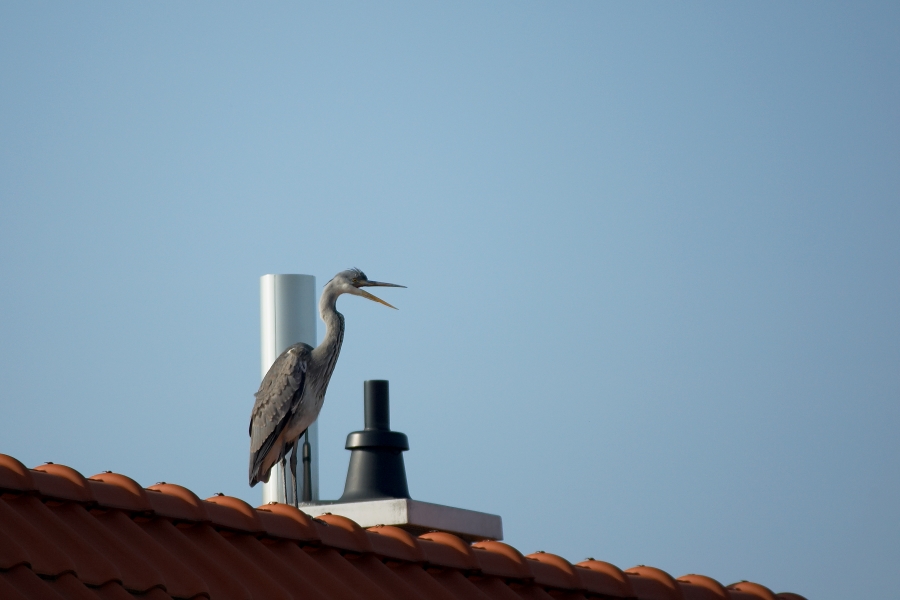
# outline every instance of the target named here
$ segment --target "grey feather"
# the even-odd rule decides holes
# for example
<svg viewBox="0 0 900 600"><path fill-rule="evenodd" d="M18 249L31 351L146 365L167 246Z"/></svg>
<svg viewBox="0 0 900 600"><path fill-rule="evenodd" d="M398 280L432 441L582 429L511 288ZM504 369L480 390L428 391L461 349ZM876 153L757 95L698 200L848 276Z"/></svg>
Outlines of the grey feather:
<svg viewBox="0 0 900 600"><path fill-rule="evenodd" d="M289 347L276 360L270 368L255 395L256 399L251 415L249 434L251 439L250 450L250 476L251 484L268 477L259 472L263 460L302 402L307 370L313 349L309 345L300 343Z"/></svg>

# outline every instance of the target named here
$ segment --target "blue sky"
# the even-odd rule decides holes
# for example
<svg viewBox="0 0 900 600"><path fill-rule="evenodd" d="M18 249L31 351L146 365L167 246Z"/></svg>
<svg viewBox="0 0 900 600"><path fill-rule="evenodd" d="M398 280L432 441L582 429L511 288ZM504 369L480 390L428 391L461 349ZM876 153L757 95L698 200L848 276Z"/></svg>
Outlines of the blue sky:
<svg viewBox="0 0 900 600"><path fill-rule="evenodd" d="M900 316L900 11L895 3L612 4L608 3L362 3L237 5L4 3L0 13L0 450L32 466L49 460L90 474L113 469L147 486L161 480L183 484L205 497L219 491L260 504L260 490L246 487L247 421L259 378L258 276L268 273L310 273L321 287L338 270L357 265L373 278L409 286L383 293L399 312L351 297L340 300L348 331L320 420L322 487L325 497L340 496L348 460L344 436L362 425L362 380L390 379L394 427L410 436L407 470L414 498L502 514L507 541L526 553L541 549L578 562L589 555L625 567L647 563L678 576L695 571L729 583L743 578L818 599L891 596L900 549Z"/></svg>

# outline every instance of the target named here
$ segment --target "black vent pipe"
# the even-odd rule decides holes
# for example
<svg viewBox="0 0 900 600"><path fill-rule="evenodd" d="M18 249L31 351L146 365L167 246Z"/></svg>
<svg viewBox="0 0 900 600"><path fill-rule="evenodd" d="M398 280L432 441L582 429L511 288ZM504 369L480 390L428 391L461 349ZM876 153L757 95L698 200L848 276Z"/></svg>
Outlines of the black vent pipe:
<svg viewBox="0 0 900 600"><path fill-rule="evenodd" d="M364 386L365 430L349 433L345 447L352 452L344 492L339 501L344 502L390 498L410 498L402 453L410 448L406 434L390 430L388 380L366 380Z"/></svg>

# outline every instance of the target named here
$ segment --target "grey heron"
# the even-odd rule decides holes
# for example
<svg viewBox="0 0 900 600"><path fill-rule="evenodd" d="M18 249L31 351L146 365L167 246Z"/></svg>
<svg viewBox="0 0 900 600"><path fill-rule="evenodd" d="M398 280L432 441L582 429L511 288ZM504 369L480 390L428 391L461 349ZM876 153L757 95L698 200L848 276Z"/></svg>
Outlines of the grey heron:
<svg viewBox="0 0 900 600"><path fill-rule="evenodd" d="M249 480L251 488L261 481L268 482L271 469L278 462L284 463L286 455L291 452L290 470L296 482L296 446L299 439L318 416L323 404L325 393L341 349L344 333L344 317L336 308L336 301L341 294L353 294L395 309L392 305L360 288L367 287L406 287L400 285L371 281L358 269L349 269L339 273L325 285L319 303L319 313L327 328L324 338L316 348L300 342L289 347L271 365L256 394L249 427L250 443Z"/></svg>

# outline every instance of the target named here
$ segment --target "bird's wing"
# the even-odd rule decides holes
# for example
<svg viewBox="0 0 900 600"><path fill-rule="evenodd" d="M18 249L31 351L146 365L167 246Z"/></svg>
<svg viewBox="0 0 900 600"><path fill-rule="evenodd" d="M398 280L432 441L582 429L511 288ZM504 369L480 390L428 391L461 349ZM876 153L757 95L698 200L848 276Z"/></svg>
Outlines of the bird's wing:
<svg viewBox="0 0 900 600"><path fill-rule="evenodd" d="M312 348L306 344L295 344L284 351L272 365L263 380L257 393L249 424L250 446L250 478L252 486L255 474L258 481L265 475L258 472L263 461L277 439L289 422L293 413L302 400L307 369L310 362Z"/></svg>

